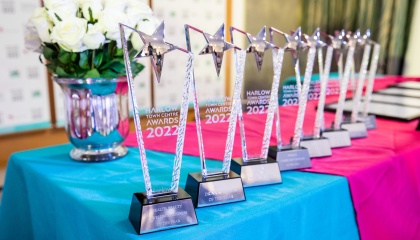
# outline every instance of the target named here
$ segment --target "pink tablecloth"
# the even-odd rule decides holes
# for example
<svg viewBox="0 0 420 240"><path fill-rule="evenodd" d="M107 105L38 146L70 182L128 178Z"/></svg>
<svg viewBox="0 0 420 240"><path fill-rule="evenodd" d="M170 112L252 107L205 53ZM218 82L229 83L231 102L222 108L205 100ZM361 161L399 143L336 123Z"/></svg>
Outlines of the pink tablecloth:
<svg viewBox="0 0 420 240"><path fill-rule="evenodd" d="M306 171L345 176L349 182L358 224L362 239L420 239L420 132L415 131L418 120L407 123L377 118L378 129L368 132L368 138L353 140L351 148L333 149L333 157L312 159L312 169L304 169ZM223 151L216 151L224 148L225 141L220 141L220 132L203 124L206 145L213 150L206 149L206 157L218 160L223 159ZM286 143L292 135L297 111L297 107L280 107L282 139ZM184 150L184 154L199 156L198 150L195 123L188 123L187 127ZM150 150L166 151L165 144L176 142L174 137L148 139L146 145ZM306 113L304 131L309 134L312 130L315 116L315 110L316 102L309 102ZM409 80L407 78L395 77L386 77L376 82L375 89L379 89L396 82ZM241 157L241 151L239 131L236 131L233 157ZM258 144L252 140L252 132L258 129L246 128L249 135L248 148L258 148ZM128 146L138 146L133 132L124 143ZM326 124L330 124L334 117L334 113L325 113ZM257 127L263 119L252 118ZM337 96L329 96L327 102L336 101ZM275 146L276 140L272 133L271 144Z"/></svg>

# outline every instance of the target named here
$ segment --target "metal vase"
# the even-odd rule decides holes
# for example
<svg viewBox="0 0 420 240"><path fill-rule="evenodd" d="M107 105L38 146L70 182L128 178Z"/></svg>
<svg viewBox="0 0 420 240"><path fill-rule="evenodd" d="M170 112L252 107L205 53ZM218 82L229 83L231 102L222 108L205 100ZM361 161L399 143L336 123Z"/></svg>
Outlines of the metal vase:
<svg viewBox="0 0 420 240"><path fill-rule="evenodd" d="M78 161L94 162L111 160L122 157L127 154L127 148L122 145L129 132L128 86L125 76L117 79L83 79L53 78L59 84L63 93L66 122L65 127L69 140L74 146L70 153L71 158Z"/></svg>

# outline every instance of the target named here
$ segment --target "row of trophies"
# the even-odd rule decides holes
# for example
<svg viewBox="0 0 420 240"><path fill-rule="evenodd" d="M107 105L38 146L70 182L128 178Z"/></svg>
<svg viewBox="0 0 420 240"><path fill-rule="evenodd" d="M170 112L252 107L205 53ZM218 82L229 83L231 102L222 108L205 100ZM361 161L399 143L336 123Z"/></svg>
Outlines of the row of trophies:
<svg viewBox="0 0 420 240"><path fill-rule="evenodd" d="M255 36L234 27L230 27L231 43L224 39L224 24L212 35L190 25L185 25L187 50L164 41L164 23L162 23L151 36L120 23L120 28L131 100L133 107L136 132L146 192L134 193L129 215L129 220L139 234L198 224L195 208L234 202L245 201L244 187L282 183L280 171L311 167L310 157L331 156L331 148L350 146L352 137L366 137L366 126L373 127L375 119L367 114L370 100L379 52L379 45L369 39L369 32L362 36L358 30L354 33L336 32L335 36L327 36L330 40L328 45L322 41L322 34L318 28L312 36L302 34L300 28L290 35L271 27L269 29L270 41L266 42L266 26ZM147 108L141 116L136 103L133 78L130 62L138 57L150 57L157 82L171 81L183 86L183 97L170 106ZM296 74L296 87L298 99L298 112L293 136L290 145L283 146L280 133L280 121L278 97L280 77L285 51L291 52ZM234 51L235 61L235 80L233 90L230 96L206 96L203 77L199 72L194 72L194 57L213 60L215 67L214 77L218 78L223 65L223 56L225 51ZM147 138L162 138L171 136L174 141L162 141L169 152L175 153L171 185L169 189L155 191L152 184L146 151ZM179 187L179 183L190 94L192 94L197 133L197 145L200 155L201 172L188 174L185 190ZM332 129L324 129L323 112L333 52L337 57L340 86L339 104ZM320 93L313 136L303 136L303 126L310 83L316 55L320 76ZM355 71L354 52L363 47L363 56L358 79L354 92L354 108L349 122L343 122L343 107L350 78ZM130 53L127 38L132 32L139 35L144 43L142 50L133 57ZM196 56L192 51L191 30L203 35L207 44ZM237 124L239 124L242 149L242 158L232 159L233 143ZM186 62L186 71L163 71L164 56L167 61ZM215 169L208 168L206 153L218 152L223 160L219 168ZM307 60L303 82L300 81L299 55L308 49ZM214 144L207 135L217 132L219 140L225 143L225 149L214 149ZM369 61L371 64L363 104L362 115L359 110L362 103L364 85ZM286 45L281 47L274 44L275 34L286 37ZM277 146L269 147L273 124L276 128ZM269 85L261 83L266 82L262 73L264 69L274 73ZM245 92L242 82L245 74L252 74ZM246 48L237 47L240 43L238 36L245 38L249 44ZM272 56L272 61L264 61L264 54ZM245 64L255 65L248 68L251 72L245 71ZM324 61L322 48L326 48L326 56ZM375 46L371 57L371 46Z"/></svg>

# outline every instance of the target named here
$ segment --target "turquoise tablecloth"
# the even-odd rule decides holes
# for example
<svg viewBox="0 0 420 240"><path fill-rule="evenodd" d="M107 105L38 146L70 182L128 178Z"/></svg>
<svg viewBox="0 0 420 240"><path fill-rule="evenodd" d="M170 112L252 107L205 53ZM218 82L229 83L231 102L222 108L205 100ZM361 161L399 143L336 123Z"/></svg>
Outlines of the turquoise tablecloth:
<svg viewBox="0 0 420 240"><path fill-rule="evenodd" d="M344 177L293 171L283 173L283 184L251 188L245 190L247 201L243 202L197 209L199 225L159 232L138 236L127 219L132 193L144 190L137 149L130 149L128 156L116 161L90 164L74 162L68 157L71 145L62 145L12 154L7 169L3 197L0 208L0 239L135 239L294 239L358 239L359 237L347 181ZM149 151L150 168L158 168L167 173L171 171L172 161L167 159L173 155ZM198 158L185 156L183 160L181 183L183 187L188 172L200 171ZM209 162L210 167L217 163Z"/></svg>

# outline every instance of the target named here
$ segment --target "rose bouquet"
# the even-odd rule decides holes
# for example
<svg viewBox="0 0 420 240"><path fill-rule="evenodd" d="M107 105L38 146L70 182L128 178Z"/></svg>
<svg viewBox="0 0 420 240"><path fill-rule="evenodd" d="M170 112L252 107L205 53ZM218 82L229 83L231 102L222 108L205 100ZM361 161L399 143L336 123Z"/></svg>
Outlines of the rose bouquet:
<svg viewBox="0 0 420 240"><path fill-rule="evenodd" d="M28 21L25 38L26 47L43 55L40 59L54 76L65 78L114 78L126 75L125 71L119 25L121 23L134 27L139 30L149 34L154 30L158 20L153 16L153 12L147 4L141 0L43 0L44 7L35 9L34 13ZM141 48L143 44L139 36L135 34L130 36L131 32L127 32L128 44L131 57ZM131 63L133 74L137 74L144 68L141 64L134 61Z"/></svg>

